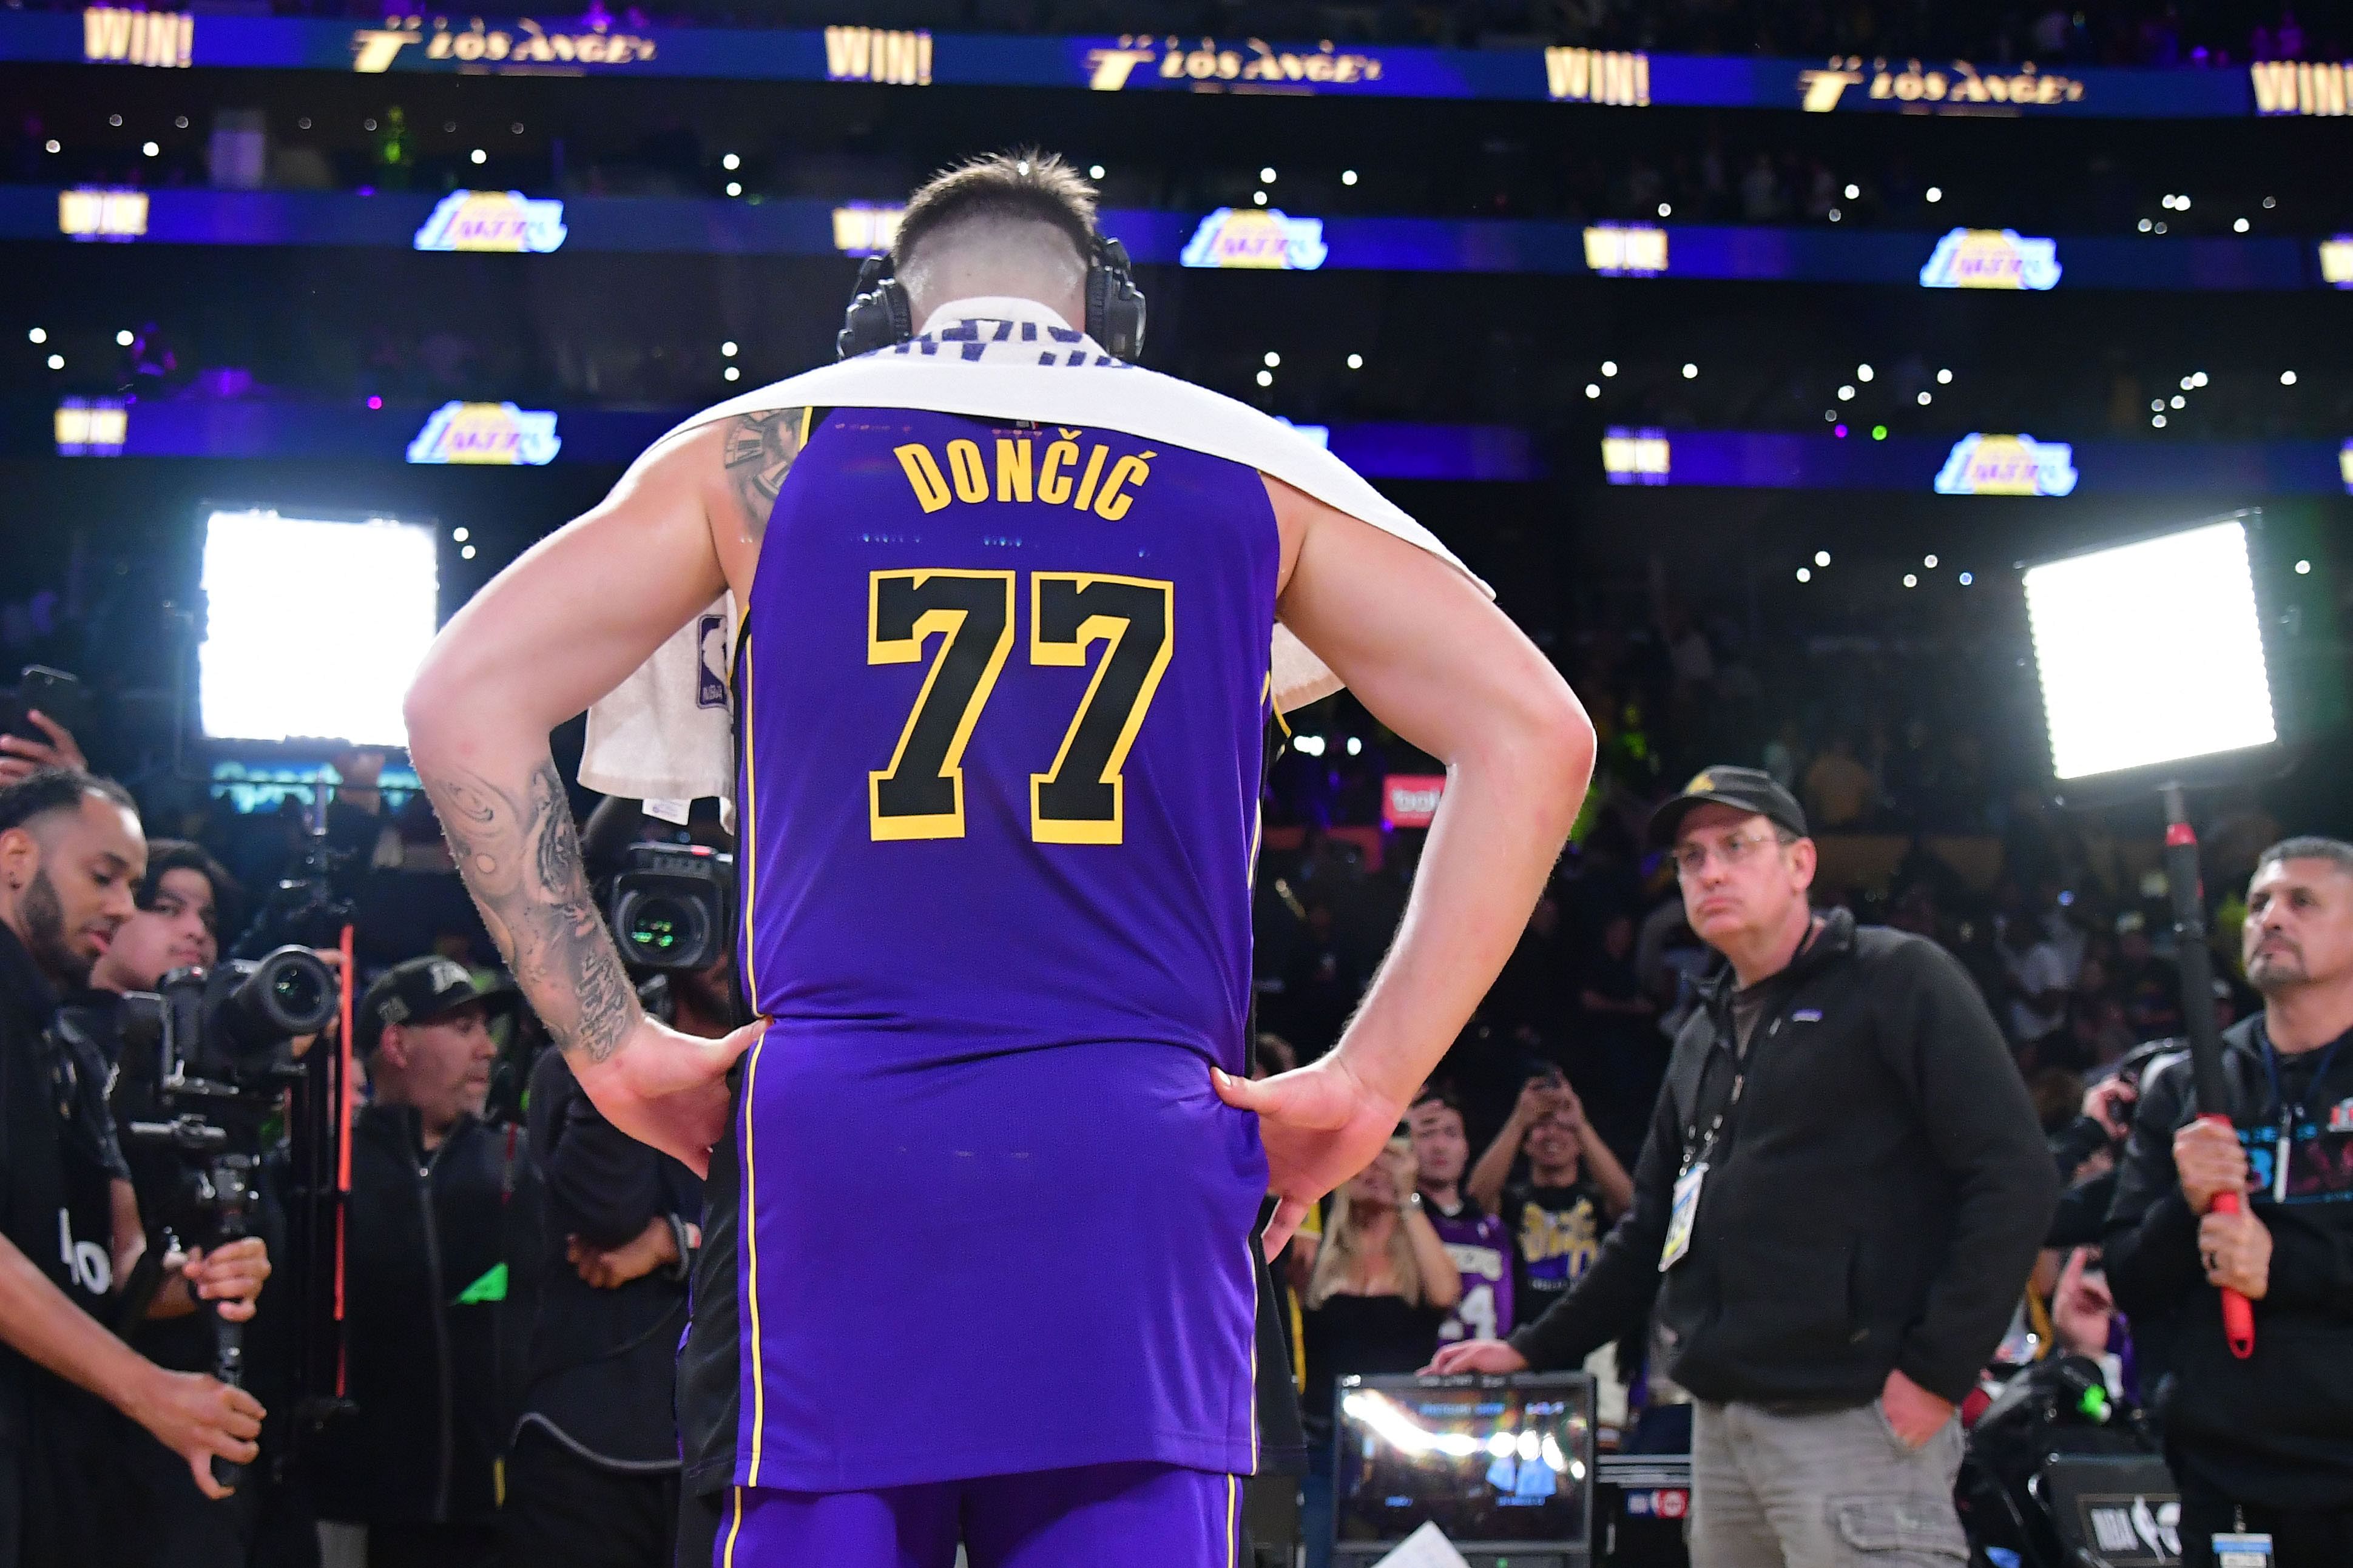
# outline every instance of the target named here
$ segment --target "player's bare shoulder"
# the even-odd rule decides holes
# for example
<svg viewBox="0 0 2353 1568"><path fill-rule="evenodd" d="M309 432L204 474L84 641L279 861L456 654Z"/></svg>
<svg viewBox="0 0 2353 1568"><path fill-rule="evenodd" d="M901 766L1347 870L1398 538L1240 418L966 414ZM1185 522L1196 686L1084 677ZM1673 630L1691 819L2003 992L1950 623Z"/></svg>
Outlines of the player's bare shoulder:
<svg viewBox="0 0 2353 1568"><path fill-rule="evenodd" d="M703 482L713 544L729 584L741 595L747 593L764 535L786 475L807 440L814 410L805 407L786 407L735 415L693 434L695 466Z"/></svg>
<svg viewBox="0 0 2353 1568"><path fill-rule="evenodd" d="M804 407L789 407L737 416L723 424L721 455L729 489L744 517L748 536L755 542L763 533L786 476L807 440L813 410Z"/></svg>

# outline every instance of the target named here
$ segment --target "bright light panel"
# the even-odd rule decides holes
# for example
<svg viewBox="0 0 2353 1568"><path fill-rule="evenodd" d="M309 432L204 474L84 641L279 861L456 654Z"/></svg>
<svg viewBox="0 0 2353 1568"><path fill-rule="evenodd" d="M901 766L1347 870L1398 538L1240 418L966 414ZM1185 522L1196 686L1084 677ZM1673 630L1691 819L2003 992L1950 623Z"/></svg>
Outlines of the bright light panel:
<svg viewBox="0 0 2353 1568"><path fill-rule="evenodd" d="M206 637L199 651L200 717L208 738L241 741L334 740L363 745L406 747L403 695L437 629L438 582L435 534L430 528L379 519L358 522L306 520L259 510L213 512L206 521L201 583L208 600Z"/></svg>
<svg viewBox="0 0 2353 1568"><path fill-rule="evenodd" d="M2034 567L2023 579L2057 779L2069 780L2267 744L2277 739L2244 527L2227 521Z"/></svg>

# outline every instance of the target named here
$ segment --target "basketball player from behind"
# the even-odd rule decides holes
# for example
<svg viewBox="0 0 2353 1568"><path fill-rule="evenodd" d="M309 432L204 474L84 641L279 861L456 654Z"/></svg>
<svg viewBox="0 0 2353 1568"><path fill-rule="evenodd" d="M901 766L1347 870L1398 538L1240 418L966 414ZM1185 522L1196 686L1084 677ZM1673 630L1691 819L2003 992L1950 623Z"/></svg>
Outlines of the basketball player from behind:
<svg viewBox="0 0 2353 1568"><path fill-rule="evenodd" d="M680 1393L689 1489L720 1496L719 1564L947 1568L961 1541L975 1568L1224 1567L1237 1561L1238 1476L1252 1470L1253 1246L1277 1249L1309 1204L1371 1161L1512 949L1585 791L1593 739L1582 710L1544 658L1449 562L1235 461L1124 435L898 408L774 409L688 427L649 450L604 503L523 555L450 621L408 696L411 752L487 922L592 1099L617 1126L709 1173L712 1215ZM720 1043L685 1037L644 1016L591 898L547 732L613 688L724 588L744 610L736 671L744 976L760 1022ZM1278 617L1397 732L1445 762L1451 781L1394 946L1339 1047L1315 1065L1252 1084L1246 1074L1249 905L1271 638ZM1056 158L986 159L938 177L912 198L892 255L915 330L975 315L1067 332L1086 319L1093 193ZM1071 375L1146 376L1100 359ZM1264 1235L1251 1234L1267 1191L1280 1200Z"/></svg>

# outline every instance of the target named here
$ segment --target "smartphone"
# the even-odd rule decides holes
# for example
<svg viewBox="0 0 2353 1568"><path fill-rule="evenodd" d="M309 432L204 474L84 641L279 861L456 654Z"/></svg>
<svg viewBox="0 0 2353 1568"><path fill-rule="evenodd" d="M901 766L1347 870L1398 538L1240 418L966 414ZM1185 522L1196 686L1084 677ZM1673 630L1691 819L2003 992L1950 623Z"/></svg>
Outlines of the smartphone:
<svg viewBox="0 0 2353 1568"><path fill-rule="evenodd" d="M75 675L36 664L23 668L16 698L6 706L5 731L30 740L48 743L49 735L30 721L29 712L37 711L71 732L85 744L90 718L89 690Z"/></svg>

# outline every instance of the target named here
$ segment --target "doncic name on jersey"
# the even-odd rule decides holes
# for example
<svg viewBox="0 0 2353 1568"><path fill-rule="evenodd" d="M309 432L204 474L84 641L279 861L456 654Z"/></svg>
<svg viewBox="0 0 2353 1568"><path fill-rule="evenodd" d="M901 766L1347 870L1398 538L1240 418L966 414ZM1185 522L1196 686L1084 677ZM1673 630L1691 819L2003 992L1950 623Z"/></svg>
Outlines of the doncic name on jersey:
<svg viewBox="0 0 2353 1568"><path fill-rule="evenodd" d="M955 502L976 503L991 500L1071 506L1115 522L1128 514L1136 490L1148 480L1154 451L1129 454L1109 462L1109 448L1099 441L1082 453L1082 430L1058 429L1040 457L1032 437L997 436L991 454L974 439L951 439L939 453L922 442L911 442L892 448L920 506L925 513L936 512Z"/></svg>

